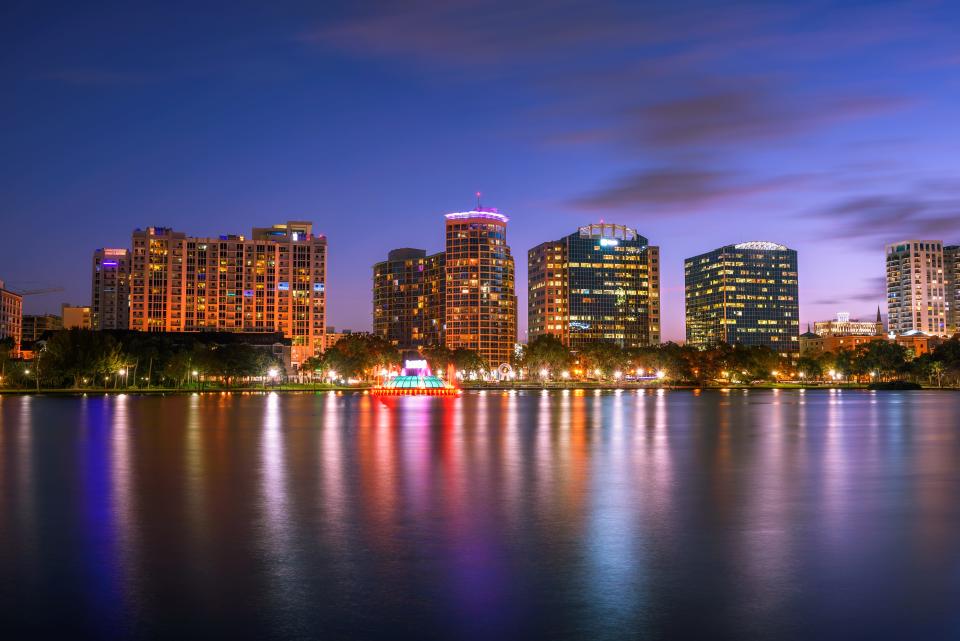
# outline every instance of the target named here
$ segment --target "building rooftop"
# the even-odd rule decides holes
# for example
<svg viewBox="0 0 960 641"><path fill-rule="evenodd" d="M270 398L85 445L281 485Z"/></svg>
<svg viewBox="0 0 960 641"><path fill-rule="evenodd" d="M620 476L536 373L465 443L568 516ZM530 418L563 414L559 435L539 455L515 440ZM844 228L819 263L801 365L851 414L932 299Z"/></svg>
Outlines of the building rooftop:
<svg viewBox="0 0 960 641"><path fill-rule="evenodd" d="M503 223L509 222L509 218L505 215L500 213L497 208L479 207L473 210L465 212L455 212L446 214L445 217L448 220L455 220L476 218L496 220Z"/></svg>
<svg viewBox="0 0 960 641"><path fill-rule="evenodd" d="M784 245L768 241L747 241L749 242L740 243L735 245L735 249L746 249L772 251L782 251L790 249Z"/></svg>

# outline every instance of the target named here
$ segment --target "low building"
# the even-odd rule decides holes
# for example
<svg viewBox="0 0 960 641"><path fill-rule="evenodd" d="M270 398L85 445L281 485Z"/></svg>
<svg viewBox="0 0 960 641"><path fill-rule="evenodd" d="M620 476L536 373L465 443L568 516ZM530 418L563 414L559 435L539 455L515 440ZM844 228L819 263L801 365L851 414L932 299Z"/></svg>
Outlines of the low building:
<svg viewBox="0 0 960 641"><path fill-rule="evenodd" d="M5 288L4 282L0 279L0 339L10 338L13 342L13 348L12 352L14 356L19 354L22 330L22 295Z"/></svg>
<svg viewBox="0 0 960 641"><path fill-rule="evenodd" d="M62 317L52 314L44 314L42 315L24 315L22 325L22 342L34 341L40 338L44 333L63 329Z"/></svg>
<svg viewBox="0 0 960 641"><path fill-rule="evenodd" d="M856 335L820 335L814 332L809 331L800 335L800 356L805 357L816 357L826 353L834 353L846 349L854 349L874 341L886 341L890 339L884 334L870 336Z"/></svg>
<svg viewBox="0 0 960 641"><path fill-rule="evenodd" d="M850 314L846 312L839 312L836 319L815 322L813 326L813 333L822 336L875 336L884 334L884 328L879 307L875 321L862 321L850 318Z"/></svg>
<svg viewBox="0 0 960 641"><path fill-rule="evenodd" d="M345 329L337 332L333 326L327 326L326 331L326 338L324 348L325 351L333 347L341 339L354 333L351 329Z"/></svg>
<svg viewBox="0 0 960 641"><path fill-rule="evenodd" d="M941 337L918 331L910 331L898 336L893 339L898 344L910 350L914 358L922 356L933 351L936 347L942 343L944 339Z"/></svg>
<svg viewBox="0 0 960 641"><path fill-rule="evenodd" d="M92 311L90 306L76 306L63 303L61 307L62 328L67 329L71 329L75 328L84 329L92 329Z"/></svg>

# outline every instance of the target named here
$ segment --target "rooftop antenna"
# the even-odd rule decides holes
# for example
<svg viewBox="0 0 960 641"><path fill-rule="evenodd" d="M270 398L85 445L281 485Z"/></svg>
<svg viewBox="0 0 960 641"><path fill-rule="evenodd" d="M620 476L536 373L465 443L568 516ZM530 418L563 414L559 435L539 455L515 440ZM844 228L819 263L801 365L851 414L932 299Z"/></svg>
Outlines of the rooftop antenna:
<svg viewBox="0 0 960 641"><path fill-rule="evenodd" d="M481 208L481 195L482 195L480 191L476 191L477 203L477 210L479 211Z"/></svg>

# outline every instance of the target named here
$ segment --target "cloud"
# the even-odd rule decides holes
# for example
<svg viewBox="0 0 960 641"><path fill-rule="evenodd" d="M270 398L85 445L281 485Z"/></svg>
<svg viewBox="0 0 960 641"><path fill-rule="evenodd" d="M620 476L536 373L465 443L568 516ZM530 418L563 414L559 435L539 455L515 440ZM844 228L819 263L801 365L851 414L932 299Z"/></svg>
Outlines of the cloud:
<svg viewBox="0 0 960 641"><path fill-rule="evenodd" d="M930 189L913 191L900 194L874 194L849 197L815 211L813 216L830 222L830 236L835 239L846 239L859 238L874 245L874 239L881 238L887 243L908 238L960 239L960 196L953 191L939 193Z"/></svg>
<svg viewBox="0 0 960 641"><path fill-rule="evenodd" d="M701 211L704 206L727 200L754 196L783 189L810 181L814 177L805 175L791 175L757 179L742 176L730 171L719 171L700 168L660 167L637 172L623 178L607 187L575 200L573 205L580 208L618 208L651 206L660 210L669 209L679 212Z"/></svg>
<svg viewBox="0 0 960 641"><path fill-rule="evenodd" d="M727 144L737 145L745 142L783 138L833 122L873 114L903 106L905 101L897 98L873 96L847 96L805 100L793 99L763 86L741 86L674 98L637 108L628 113L628 127L637 143L667 149L681 147Z"/></svg>
<svg viewBox="0 0 960 641"><path fill-rule="evenodd" d="M632 37L644 37L634 21L624 19L624 12L611 2L580 3L567 1L518 3L505 1L483 2L472 0L445 0L403 3L324 25L301 34L299 40L311 44L328 46L364 56L403 56L442 66L497 64L517 60L518 56L554 56L602 42L626 43Z"/></svg>
<svg viewBox="0 0 960 641"><path fill-rule="evenodd" d="M125 86L144 84L151 79L145 74L130 73L104 69L85 68L59 70L48 74L49 78L68 84L77 86L90 87Z"/></svg>
<svg viewBox="0 0 960 641"><path fill-rule="evenodd" d="M820 6L791 3L744 3L722 7L710 2L659 3L577 2L573 0L535 0L519 3L502 0L421 0L382 6L323 24L300 35L303 43L356 56L420 63L424 69L459 73L465 82L482 75L518 92L527 117L523 136L557 146L590 146L629 156L629 164L653 167L620 176L605 187L572 199L577 208L653 206L678 212L808 184L809 176L739 175L728 167L758 165L738 160L776 150L776 145L835 126L900 110L912 104L907 97L883 90L891 62L904 63L903 45L931 38L953 42L934 11L919 11L914 8L846 5L832 8L828 19ZM875 72L857 75L857 82L831 83L829 70L818 69L824 77L811 77L809 63L814 58L838 67L853 61ZM928 225L947 224L933 216Z"/></svg>

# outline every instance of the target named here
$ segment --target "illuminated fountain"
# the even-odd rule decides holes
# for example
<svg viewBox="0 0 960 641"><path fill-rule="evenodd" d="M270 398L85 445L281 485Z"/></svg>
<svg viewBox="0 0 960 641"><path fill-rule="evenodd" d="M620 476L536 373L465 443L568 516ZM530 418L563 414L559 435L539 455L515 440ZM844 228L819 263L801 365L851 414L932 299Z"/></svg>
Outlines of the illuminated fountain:
<svg viewBox="0 0 960 641"><path fill-rule="evenodd" d="M383 396L453 396L459 394L461 390L431 374L427 361L417 357L409 359L405 357L403 370L399 374L382 385L371 389L372 394Z"/></svg>

